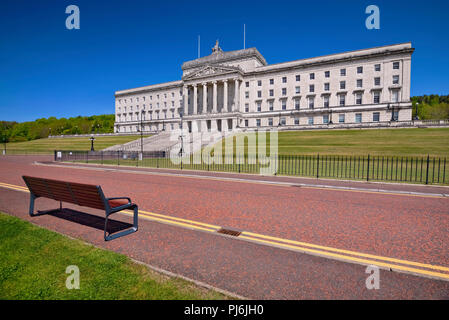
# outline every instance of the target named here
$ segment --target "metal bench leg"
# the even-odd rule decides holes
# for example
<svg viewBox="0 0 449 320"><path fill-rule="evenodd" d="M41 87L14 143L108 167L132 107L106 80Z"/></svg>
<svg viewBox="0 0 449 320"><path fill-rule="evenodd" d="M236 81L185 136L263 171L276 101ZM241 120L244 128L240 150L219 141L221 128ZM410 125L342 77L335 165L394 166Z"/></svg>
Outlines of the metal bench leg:
<svg viewBox="0 0 449 320"><path fill-rule="evenodd" d="M31 217L36 216L34 213L34 204L36 197L33 193L30 193L30 199L29 214Z"/></svg>
<svg viewBox="0 0 449 320"><path fill-rule="evenodd" d="M111 214L107 212L106 214L104 232L104 237L105 241L107 241L115 239L135 232L138 230L138 206L136 205L133 210L134 211L133 218L133 227L132 227L128 229L111 235L107 235L107 228L108 216Z"/></svg>

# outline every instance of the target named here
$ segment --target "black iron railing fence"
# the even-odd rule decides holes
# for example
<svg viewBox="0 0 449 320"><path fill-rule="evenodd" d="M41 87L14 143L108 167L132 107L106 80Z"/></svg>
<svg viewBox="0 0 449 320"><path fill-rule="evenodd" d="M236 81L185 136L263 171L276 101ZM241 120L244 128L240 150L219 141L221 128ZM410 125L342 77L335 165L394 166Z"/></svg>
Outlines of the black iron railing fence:
<svg viewBox="0 0 449 320"><path fill-rule="evenodd" d="M105 152L99 151L54 151L55 161L78 162L86 163L133 166L140 167L169 168L185 170L198 170L243 173L261 173L261 169L271 165L275 174L297 176L357 180L403 182L429 184L449 184L449 173L447 169L449 164L446 158L429 156L421 157L416 157L337 155L279 155L272 158L269 164L255 155L245 155L221 156L221 161L210 161L197 154L185 156L174 161L169 156L169 152L165 151L155 152L119 151L109 151Z"/></svg>

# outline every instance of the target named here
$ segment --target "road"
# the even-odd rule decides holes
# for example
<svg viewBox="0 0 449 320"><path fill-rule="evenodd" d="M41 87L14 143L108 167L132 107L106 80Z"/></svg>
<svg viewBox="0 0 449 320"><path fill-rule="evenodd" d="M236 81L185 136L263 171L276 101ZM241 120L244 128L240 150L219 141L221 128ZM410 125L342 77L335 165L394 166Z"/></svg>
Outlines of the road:
<svg viewBox="0 0 449 320"><path fill-rule="evenodd" d="M250 298L265 299L449 299L449 197L449 188L332 181L294 178L187 172L84 165L70 166L50 163L47 157L17 156L0 157L0 210L7 212L46 227L125 254L144 263ZM28 197L21 178L23 174L101 185L107 196L130 196L139 206L141 213L140 229L136 234L105 243L100 231L92 232L92 228L52 216L27 217ZM367 264L379 266L381 283L380 290L368 290L365 285ZM239 231L240 235L236 237L220 235L217 231L222 228ZM56 207L54 202L41 199L37 202L39 207ZM102 215L99 211L67 205L80 211Z"/></svg>

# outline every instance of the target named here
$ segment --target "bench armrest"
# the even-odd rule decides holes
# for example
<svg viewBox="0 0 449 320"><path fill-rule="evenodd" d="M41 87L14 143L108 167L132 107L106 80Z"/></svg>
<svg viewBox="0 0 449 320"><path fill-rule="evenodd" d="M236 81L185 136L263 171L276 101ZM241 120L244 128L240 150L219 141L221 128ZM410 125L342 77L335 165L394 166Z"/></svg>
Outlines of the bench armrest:
<svg viewBox="0 0 449 320"><path fill-rule="evenodd" d="M123 199L127 199L129 203L131 203L131 199L128 197L114 197L110 198L105 199L109 201L110 200Z"/></svg>

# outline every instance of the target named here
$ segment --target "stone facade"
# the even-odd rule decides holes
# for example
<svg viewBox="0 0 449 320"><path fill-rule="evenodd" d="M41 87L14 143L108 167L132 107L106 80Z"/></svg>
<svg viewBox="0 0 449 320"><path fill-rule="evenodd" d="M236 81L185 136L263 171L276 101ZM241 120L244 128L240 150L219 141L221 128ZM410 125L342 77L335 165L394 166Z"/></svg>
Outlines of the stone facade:
<svg viewBox="0 0 449 320"><path fill-rule="evenodd" d="M414 50L410 43L398 44L269 65L256 48L224 52L216 43L211 55L182 63L182 80L115 92L115 132L138 132L142 126L144 132L152 132L176 130L182 126L192 132L221 131L231 131L236 128L264 128L295 129L320 127L324 124L332 126L362 124L372 125L398 121L410 121L412 117L412 105L410 101L411 56Z"/></svg>

